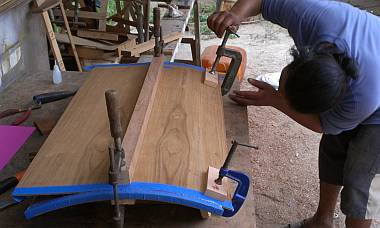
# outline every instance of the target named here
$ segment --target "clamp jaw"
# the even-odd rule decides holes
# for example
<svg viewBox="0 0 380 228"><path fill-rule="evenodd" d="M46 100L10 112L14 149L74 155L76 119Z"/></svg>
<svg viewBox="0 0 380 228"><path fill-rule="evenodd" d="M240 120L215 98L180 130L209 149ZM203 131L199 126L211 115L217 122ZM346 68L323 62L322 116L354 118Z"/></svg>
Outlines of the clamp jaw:
<svg viewBox="0 0 380 228"><path fill-rule="evenodd" d="M157 57L161 55L163 51L164 42L162 36L162 28L160 25L160 9L157 7L153 9L153 17L154 27L153 32L155 40L154 52L154 56Z"/></svg>
<svg viewBox="0 0 380 228"><path fill-rule="evenodd" d="M233 180L237 182L238 184L233 196L232 201L233 210L231 210L225 209L222 215L224 217L231 217L235 215L239 210L242 206L245 200L248 193L250 182L250 180L248 176L241 172L232 170L225 169L221 168L219 172L219 174L223 176Z"/></svg>
<svg viewBox="0 0 380 228"><path fill-rule="evenodd" d="M248 193L250 182L249 177L245 174L241 172L227 169L228 167L233 155L237 148L237 146L242 146L251 148L258 149L258 147L246 144L239 143L234 140L230 149L223 165L219 171L219 177L215 181L216 184L221 185L222 183L222 178L226 177L233 180L237 182L238 184L233 196L232 201L233 210L227 210L229 209L224 210L223 215L225 217L231 217L235 215L239 210L243 204L245 200Z"/></svg>
<svg viewBox="0 0 380 228"><path fill-rule="evenodd" d="M237 51L232 49L226 48L226 44L228 39L231 34L233 34L239 37L236 33L231 30L235 30L232 28L228 28L230 29L227 29L223 39L222 43L218 48L216 54L217 56L213 65L210 71L211 75L216 73L216 67L220 60L222 56L226 57L231 58L231 62L228 69L222 85L221 87L221 91L223 96L227 94L230 90L233 84L241 64L242 58L242 57L241 53Z"/></svg>

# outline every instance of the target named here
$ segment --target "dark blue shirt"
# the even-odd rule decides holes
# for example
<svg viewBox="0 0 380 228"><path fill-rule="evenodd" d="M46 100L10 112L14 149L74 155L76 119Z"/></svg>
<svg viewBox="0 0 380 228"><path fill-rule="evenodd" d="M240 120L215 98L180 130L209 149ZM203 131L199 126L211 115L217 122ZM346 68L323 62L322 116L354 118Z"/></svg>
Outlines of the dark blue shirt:
<svg viewBox="0 0 380 228"><path fill-rule="evenodd" d="M321 125L324 133L329 134L338 134L346 130L350 130L356 127L360 124L380 124L380 18L345 3L325 0L263 0L262 10L262 14L264 18L285 28L288 29L290 35L294 40L296 46L298 47L315 45L322 42L328 42L333 43L341 50L358 63L359 71L359 79L349 81L349 88L345 96L341 102L330 110L320 114Z"/></svg>

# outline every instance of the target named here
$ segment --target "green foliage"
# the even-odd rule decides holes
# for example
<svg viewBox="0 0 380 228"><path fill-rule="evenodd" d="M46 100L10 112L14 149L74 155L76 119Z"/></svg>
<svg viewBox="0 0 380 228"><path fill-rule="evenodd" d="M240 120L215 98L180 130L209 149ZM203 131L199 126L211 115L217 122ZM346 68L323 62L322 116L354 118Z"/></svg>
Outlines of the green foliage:
<svg viewBox="0 0 380 228"><path fill-rule="evenodd" d="M208 35L212 34L212 31L208 28L207 23L207 18L212 14L215 12L215 8L216 8L215 4L206 5L202 4L200 8L200 16L199 14L200 21L200 31L202 35ZM194 23L194 19L192 14L190 21Z"/></svg>

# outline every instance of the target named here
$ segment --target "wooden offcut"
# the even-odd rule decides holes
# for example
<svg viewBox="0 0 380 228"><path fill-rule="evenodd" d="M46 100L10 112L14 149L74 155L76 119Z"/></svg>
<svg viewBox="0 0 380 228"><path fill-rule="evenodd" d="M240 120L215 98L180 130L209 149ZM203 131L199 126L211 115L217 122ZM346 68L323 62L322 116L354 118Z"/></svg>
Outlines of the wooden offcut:
<svg viewBox="0 0 380 228"><path fill-rule="evenodd" d="M85 38L96 39L103 40L118 41L118 39L119 39L117 34L114 34L105 32L90 30L78 30L77 32L77 36Z"/></svg>
<svg viewBox="0 0 380 228"><path fill-rule="evenodd" d="M149 182L175 185L204 192L207 181L206 173L209 166L221 167L226 155L226 135L224 123L222 99L220 89L207 86L202 83L203 72L196 69L171 65L163 68L157 86L157 90L153 100L150 116L144 120L147 124L140 146L133 154L131 166L134 170L131 174L131 182ZM137 100L140 95L149 66L138 66L101 68L95 68L85 83L79 90L31 164L17 188L49 186L65 186L89 184L101 184L108 183L108 175L109 161L107 149L112 141L110 134L105 102L103 93L108 89L116 89L120 95L122 123L125 132L131 120L131 116L139 111ZM124 144L126 152L130 144ZM137 130L134 134L141 134Z"/></svg>
<svg viewBox="0 0 380 228"><path fill-rule="evenodd" d="M218 72L216 72L213 74L211 74L208 70L207 68L204 74L204 84L205 84L212 87L218 87L219 82L218 81Z"/></svg>
<svg viewBox="0 0 380 228"><path fill-rule="evenodd" d="M216 184L215 181L219 176L219 169L217 169L213 167L210 166L208 169L207 186L206 185L205 195L219 200L222 201L226 200L227 198L228 193L227 188L226 178L223 178L222 180L222 184L220 185Z"/></svg>
<svg viewBox="0 0 380 228"><path fill-rule="evenodd" d="M137 55L146 51L153 49L155 45L155 41L156 40L152 39L148 41L137 45L130 49L124 50L131 53L129 54L132 56L133 56ZM163 40L164 44L177 40L181 38L182 38L183 34L179 32L174 32L163 36Z"/></svg>
<svg viewBox="0 0 380 228"><path fill-rule="evenodd" d="M123 142L123 146L125 153L126 168L129 170L129 176L133 176L136 164L137 159L141 150L141 146L146 133L146 130L149 118L150 118L154 100L156 95L158 84L160 80L164 65L164 56L160 55L159 57L154 57L150 65L148 70L136 104L124 137Z"/></svg>

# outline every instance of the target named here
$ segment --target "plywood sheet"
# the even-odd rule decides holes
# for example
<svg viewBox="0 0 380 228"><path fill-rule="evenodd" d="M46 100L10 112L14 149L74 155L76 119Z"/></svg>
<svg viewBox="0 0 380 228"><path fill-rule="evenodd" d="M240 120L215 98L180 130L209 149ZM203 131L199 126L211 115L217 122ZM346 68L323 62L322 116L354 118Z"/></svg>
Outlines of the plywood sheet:
<svg viewBox="0 0 380 228"><path fill-rule="evenodd" d="M223 163L226 153L226 138L225 133L222 100L220 89L207 86L202 83L202 72L196 70L176 67L171 70L166 70L159 83L158 89L146 132L137 161L133 161L135 171L131 179L133 181L142 181L155 182L180 186L198 190L204 192L207 181L207 171L209 166L220 167Z"/></svg>
<svg viewBox="0 0 380 228"><path fill-rule="evenodd" d="M126 67L98 68L94 69L89 77L68 106L63 115L45 142L29 167L18 187L47 186L63 186L85 184L104 183L108 183L108 169L109 165L108 150L108 146L111 141L109 126L106 109L104 93L107 89L114 89L118 91L122 108L122 112L123 126L125 130L137 99L147 70L147 66L139 66L137 67Z"/></svg>

